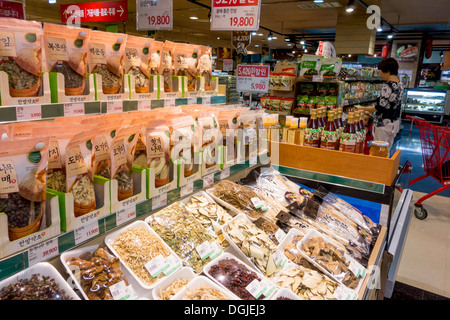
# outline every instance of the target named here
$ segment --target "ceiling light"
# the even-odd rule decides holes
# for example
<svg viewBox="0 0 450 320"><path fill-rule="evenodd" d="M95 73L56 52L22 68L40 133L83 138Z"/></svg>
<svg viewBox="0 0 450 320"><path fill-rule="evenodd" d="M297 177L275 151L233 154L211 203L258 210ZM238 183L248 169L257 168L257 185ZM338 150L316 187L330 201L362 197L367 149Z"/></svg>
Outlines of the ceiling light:
<svg viewBox="0 0 450 320"><path fill-rule="evenodd" d="M394 38L393 37L393 34L389 34L388 37L390 39Z"/></svg>
<svg viewBox="0 0 450 320"><path fill-rule="evenodd" d="M217 40L220 40L220 37L217 37Z"/></svg>
<svg viewBox="0 0 450 320"><path fill-rule="evenodd" d="M309 51L306 49L304 49L304 52L307 53Z"/></svg>
<svg viewBox="0 0 450 320"><path fill-rule="evenodd" d="M250 34L253 36L257 35L256 31L254 31Z"/></svg>
<svg viewBox="0 0 450 320"><path fill-rule="evenodd" d="M347 5L346 10L348 12L352 12L354 11L356 6L355 5L355 0L349 0Z"/></svg>
<svg viewBox="0 0 450 320"><path fill-rule="evenodd" d="M374 54L374 57L377 57L377 54Z"/></svg>
<svg viewBox="0 0 450 320"><path fill-rule="evenodd" d="M263 36L263 34L261 33L256 34L259 36Z"/></svg>
<svg viewBox="0 0 450 320"><path fill-rule="evenodd" d="M199 19L197 18L199 17L191 16L190 19L195 20Z"/></svg>
<svg viewBox="0 0 450 320"><path fill-rule="evenodd" d="M287 46L292 46L292 44L291 43L287 43Z"/></svg>
<svg viewBox="0 0 450 320"><path fill-rule="evenodd" d="M267 38L268 41L271 41L273 38L273 34L270 32Z"/></svg>
<svg viewBox="0 0 450 320"><path fill-rule="evenodd" d="M56 0L49 0L48 3L51 4L55 4L56 2Z"/></svg>
<svg viewBox="0 0 450 320"><path fill-rule="evenodd" d="M305 43L305 39L302 39L300 42L301 45L304 45Z"/></svg>
<svg viewBox="0 0 450 320"><path fill-rule="evenodd" d="M255 45L255 47L259 47L259 45Z"/></svg>
<svg viewBox="0 0 450 320"><path fill-rule="evenodd" d="M323 3L323 0L314 0L314 3Z"/></svg>
<svg viewBox="0 0 450 320"><path fill-rule="evenodd" d="M290 42L291 41L290 37L285 37L285 42Z"/></svg>
<svg viewBox="0 0 450 320"><path fill-rule="evenodd" d="M275 40L278 38L275 36L273 36L272 39Z"/></svg>

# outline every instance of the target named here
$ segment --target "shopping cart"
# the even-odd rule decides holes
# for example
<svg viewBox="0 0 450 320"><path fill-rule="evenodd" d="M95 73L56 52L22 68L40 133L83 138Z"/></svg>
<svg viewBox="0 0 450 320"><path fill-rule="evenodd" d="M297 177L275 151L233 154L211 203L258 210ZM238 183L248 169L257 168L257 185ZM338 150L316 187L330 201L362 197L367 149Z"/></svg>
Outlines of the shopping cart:
<svg viewBox="0 0 450 320"><path fill-rule="evenodd" d="M437 180L443 186L425 195L416 201L414 214L418 219L422 220L426 218L428 214L426 210L422 205L423 201L445 190L450 188L450 128L448 124L447 127L435 126L420 118L412 116L407 116L405 118L410 120L418 127L419 131L423 160L425 174L410 181L408 185L411 185L430 176Z"/></svg>

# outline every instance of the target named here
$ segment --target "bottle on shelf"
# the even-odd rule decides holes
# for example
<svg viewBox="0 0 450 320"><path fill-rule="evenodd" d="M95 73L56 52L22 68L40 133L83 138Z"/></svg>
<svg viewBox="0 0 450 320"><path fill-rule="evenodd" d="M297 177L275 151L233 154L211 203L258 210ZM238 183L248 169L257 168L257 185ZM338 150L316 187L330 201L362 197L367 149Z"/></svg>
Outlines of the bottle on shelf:
<svg viewBox="0 0 450 320"><path fill-rule="evenodd" d="M280 127L281 127L279 123L279 114L273 114L272 116L271 127L272 125L271 132L270 141L275 142L280 142Z"/></svg>
<svg viewBox="0 0 450 320"><path fill-rule="evenodd" d="M343 130L340 141L340 145L339 150L341 151L353 153L355 152L356 142L356 132L354 124L354 113L349 111L347 123L344 130Z"/></svg>
<svg viewBox="0 0 450 320"><path fill-rule="evenodd" d="M355 153L361 153L363 149L362 141L361 130L359 120L359 111L354 111L354 124L356 136L355 151Z"/></svg>
<svg viewBox="0 0 450 320"><path fill-rule="evenodd" d="M319 130L319 126L317 116L317 109L311 109L311 116L308 122L307 127L305 130L305 137L304 144L305 146L314 147L319 147L320 137Z"/></svg>
<svg viewBox="0 0 450 320"><path fill-rule="evenodd" d="M290 128L288 131L288 143L293 144L299 144L299 131L298 126L299 118L292 117L290 124Z"/></svg>
<svg viewBox="0 0 450 320"><path fill-rule="evenodd" d="M321 134L320 147L321 148L331 150L336 150L336 144L338 143L338 139L334 118L334 111L330 110L329 112L328 110L327 122Z"/></svg>
<svg viewBox="0 0 450 320"><path fill-rule="evenodd" d="M293 116L286 116L285 124L282 130L282 135L281 142L287 142L287 135L288 131L290 128L291 118L292 120Z"/></svg>
<svg viewBox="0 0 450 320"><path fill-rule="evenodd" d="M335 148L335 150L339 150L339 145L341 134L341 127L339 119L339 109L335 109L333 110L334 116L334 122L336 133L338 139Z"/></svg>
<svg viewBox="0 0 450 320"><path fill-rule="evenodd" d="M362 151L359 153L363 154L364 152L365 143L367 131L364 125L364 113L366 113L362 110L360 110L359 113L359 122L361 130L362 142L362 146L360 151Z"/></svg>
<svg viewBox="0 0 450 320"><path fill-rule="evenodd" d="M305 130L307 126L308 120L308 118L306 117L300 117L299 120L299 144L303 146L304 145L305 135Z"/></svg>

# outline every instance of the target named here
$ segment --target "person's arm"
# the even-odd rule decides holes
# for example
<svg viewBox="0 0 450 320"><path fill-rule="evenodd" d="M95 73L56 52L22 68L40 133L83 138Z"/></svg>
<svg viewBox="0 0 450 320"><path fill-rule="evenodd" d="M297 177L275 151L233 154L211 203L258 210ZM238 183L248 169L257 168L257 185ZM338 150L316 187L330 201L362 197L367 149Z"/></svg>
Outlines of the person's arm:
<svg viewBox="0 0 450 320"><path fill-rule="evenodd" d="M362 110L367 111L371 113L373 113L377 111L375 107L376 106L360 106L362 107L357 107L358 110Z"/></svg>

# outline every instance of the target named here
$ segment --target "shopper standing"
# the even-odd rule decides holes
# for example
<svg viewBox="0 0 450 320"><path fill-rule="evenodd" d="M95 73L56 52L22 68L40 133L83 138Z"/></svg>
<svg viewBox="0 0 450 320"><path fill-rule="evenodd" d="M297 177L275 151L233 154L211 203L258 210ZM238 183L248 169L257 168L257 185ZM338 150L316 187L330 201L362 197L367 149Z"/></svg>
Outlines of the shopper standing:
<svg viewBox="0 0 450 320"><path fill-rule="evenodd" d="M397 61L393 58L387 58L378 63L378 67L382 78L385 82L381 90L380 96L378 97L376 106L362 107L360 109L371 112L375 112L374 123L374 141L384 141L389 143L389 151L392 146L395 137L399 131L400 125L401 107L404 90L404 86L398 77L398 72L399 66Z"/></svg>

